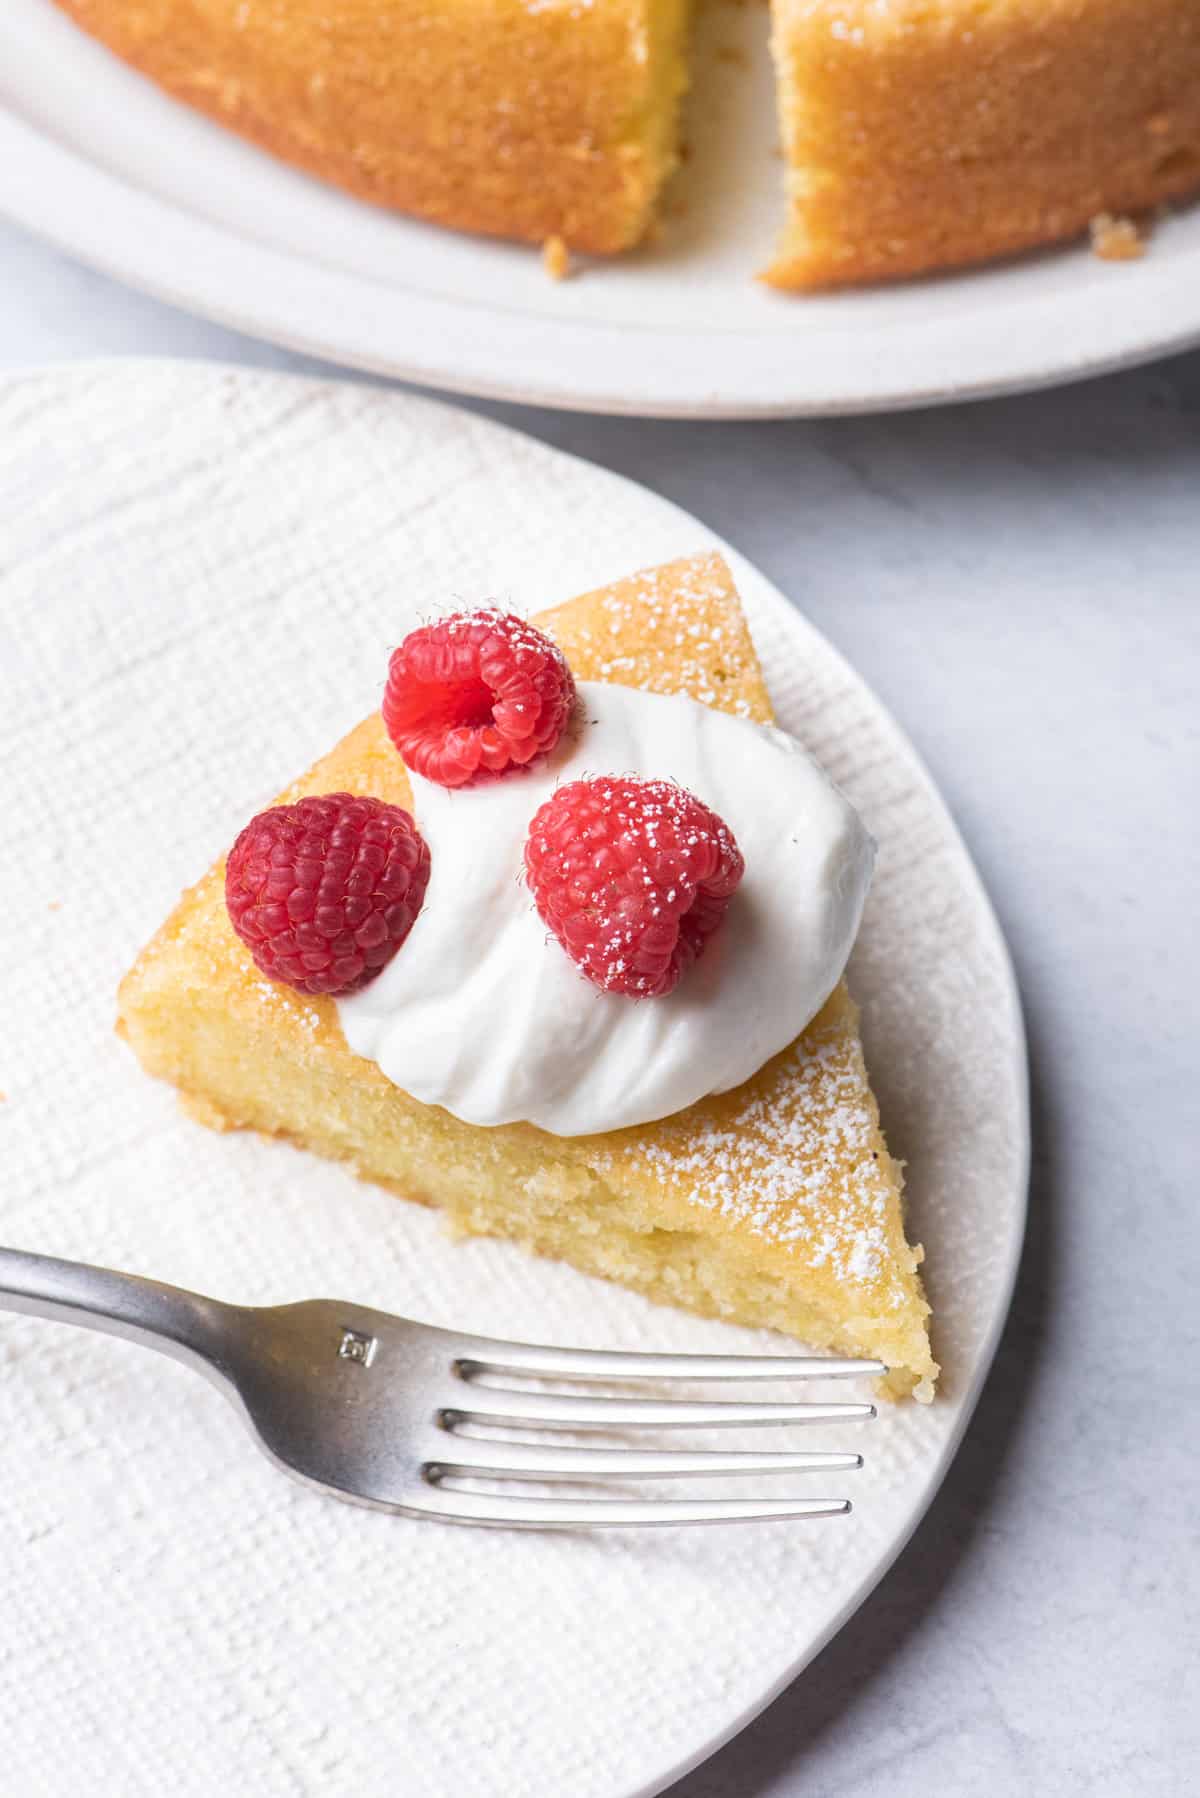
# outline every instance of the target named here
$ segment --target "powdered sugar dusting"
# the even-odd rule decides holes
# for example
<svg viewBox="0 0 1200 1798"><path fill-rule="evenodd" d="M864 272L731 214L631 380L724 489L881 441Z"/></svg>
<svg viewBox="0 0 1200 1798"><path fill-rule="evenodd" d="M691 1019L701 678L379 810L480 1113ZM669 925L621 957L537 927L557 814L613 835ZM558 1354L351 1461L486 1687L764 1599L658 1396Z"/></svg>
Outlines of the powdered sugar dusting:
<svg viewBox="0 0 1200 1798"><path fill-rule="evenodd" d="M303 995L266 979L256 979L252 989L256 1002L266 1008L286 1010L301 1028L311 1036L315 1037L322 1023L322 1013L314 1003Z"/></svg>
<svg viewBox="0 0 1200 1798"><path fill-rule="evenodd" d="M887 1166L879 1158L876 1116L856 1035L848 1023L837 1019L798 1041L759 1080L719 1101L658 1125L654 1137L631 1143L620 1158L694 1204L740 1223L770 1241L788 1244L808 1267L829 1270L841 1282L872 1287L895 1277L888 1228L895 1193ZM899 1285L887 1303L898 1306L902 1301Z"/></svg>
<svg viewBox="0 0 1200 1798"><path fill-rule="evenodd" d="M720 556L707 552L670 565L669 571L648 568L598 597L598 623L571 633L577 642L587 647L593 677L665 694L686 693L703 704L743 717L762 718L768 715L761 702L756 703L745 675L720 665L729 627L717 620L731 609L728 571Z"/></svg>

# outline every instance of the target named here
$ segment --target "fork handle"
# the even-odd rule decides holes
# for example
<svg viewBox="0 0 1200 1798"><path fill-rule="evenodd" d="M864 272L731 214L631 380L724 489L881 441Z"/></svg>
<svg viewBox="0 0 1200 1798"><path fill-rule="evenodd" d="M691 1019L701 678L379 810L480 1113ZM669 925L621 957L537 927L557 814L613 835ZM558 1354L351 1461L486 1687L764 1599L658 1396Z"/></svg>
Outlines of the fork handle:
<svg viewBox="0 0 1200 1798"><path fill-rule="evenodd" d="M138 1276L53 1257L0 1247L0 1309L81 1326L151 1347L211 1375L230 1381L229 1353L236 1338L239 1313L235 1308L176 1287Z"/></svg>

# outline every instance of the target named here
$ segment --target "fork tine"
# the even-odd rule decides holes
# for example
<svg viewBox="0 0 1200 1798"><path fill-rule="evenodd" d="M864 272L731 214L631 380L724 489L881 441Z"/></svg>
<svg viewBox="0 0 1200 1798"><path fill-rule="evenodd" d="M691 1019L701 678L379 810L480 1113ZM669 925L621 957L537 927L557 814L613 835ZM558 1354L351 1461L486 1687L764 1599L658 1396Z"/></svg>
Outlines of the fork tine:
<svg viewBox="0 0 1200 1798"><path fill-rule="evenodd" d="M707 1475L852 1470L862 1467L862 1456L853 1453L720 1451L643 1451L639 1449L571 1447L459 1437L448 1454L428 1463L425 1475L436 1483L442 1477L599 1480L615 1478L674 1477L685 1475Z"/></svg>
<svg viewBox="0 0 1200 1798"><path fill-rule="evenodd" d="M441 1408L438 1421L452 1426L459 1422L538 1426L551 1428L698 1427L790 1423L837 1422L874 1417L876 1408L867 1402L846 1404L705 1402L631 1399L480 1388L471 1389L469 1398Z"/></svg>
<svg viewBox="0 0 1200 1798"><path fill-rule="evenodd" d="M753 1521L779 1521L847 1514L852 1509L848 1500L769 1501L706 1499L671 1501L514 1497L468 1493L432 1486L428 1494L405 1502L404 1511L454 1522L524 1528L642 1526Z"/></svg>
<svg viewBox="0 0 1200 1798"><path fill-rule="evenodd" d="M455 1369L468 1379L479 1373L516 1373L579 1380L674 1379L743 1381L780 1378L879 1377L887 1373L886 1365L876 1360L786 1355L772 1356L685 1354L659 1354L601 1350L580 1350L495 1341L474 1344L471 1352L456 1358Z"/></svg>

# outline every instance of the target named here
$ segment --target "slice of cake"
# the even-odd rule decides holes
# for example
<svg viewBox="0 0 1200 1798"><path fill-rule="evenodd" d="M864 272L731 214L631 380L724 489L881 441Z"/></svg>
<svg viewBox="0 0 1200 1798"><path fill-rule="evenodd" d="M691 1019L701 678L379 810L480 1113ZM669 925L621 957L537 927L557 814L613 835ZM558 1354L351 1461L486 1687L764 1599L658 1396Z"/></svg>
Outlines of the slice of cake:
<svg viewBox="0 0 1200 1798"><path fill-rule="evenodd" d="M1200 6L1193 0L859 0L773 0L775 54L790 203L788 224L766 279L779 287L810 288L877 280L967 263L1082 234L1096 215L1134 213L1200 188Z"/></svg>
<svg viewBox="0 0 1200 1798"><path fill-rule="evenodd" d="M413 1097L347 1044L341 1017L358 1033L367 985L341 1015L336 1001L266 978L229 921L221 863L185 896L121 985L119 1027L148 1071L179 1086L193 1115L218 1128L248 1127L291 1139L413 1199L438 1207L464 1233L501 1236L662 1301L750 1326L770 1326L815 1346L886 1361L890 1394L930 1397L935 1376L918 1268L923 1253L904 1239L900 1170L887 1151L864 1065L855 1006L840 983L802 1034L738 1084L649 1122L583 1134L559 1134L523 1121L483 1126ZM762 676L727 567L708 554L651 570L571 602L536 621L559 645L576 680L676 695L736 718L765 721L772 715ZM306 795L355 794L411 810L414 784L379 714L367 719L279 800L284 806ZM732 911L677 991L701 1011L738 954ZM768 830L801 837L804 820L773 811L770 791L757 795ZM662 1000L609 994L595 1000L647 1021ZM419 966L422 916L394 960ZM634 1096L660 1069L631 1069ZM551 973L559 947L537 926ZM752 1042L755 1020L748 1007L741 1033ZM440 922L430 883L429 928ZM486 786L469 804L490 804ZM520 869L504 877L515 891Z"/></svg>
<svg viewBox="0 0 1200 1798"><path fill-rule="evenodd" d="M690 0L337 0L288 0L288 5L209 0L57 0L76 22L165 89L275 154L368 200L459 229L609 253L635 244L648 229L659 188L676 163L678 105L687 83L685 52Z"/></svg>

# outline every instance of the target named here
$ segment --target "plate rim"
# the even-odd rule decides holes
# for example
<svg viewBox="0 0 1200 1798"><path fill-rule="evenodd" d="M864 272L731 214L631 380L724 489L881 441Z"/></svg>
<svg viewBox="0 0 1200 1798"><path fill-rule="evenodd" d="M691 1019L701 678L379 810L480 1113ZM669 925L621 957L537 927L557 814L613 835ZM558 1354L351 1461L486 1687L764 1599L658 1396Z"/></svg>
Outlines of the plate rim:
<svg viewBox="0 0 1200 1798"><path fill-rule="evenodd" d="M955 332L938 315L904 322L873 343L871 326L820 333L820 354L781 368L778 348L801 339L749 329L670 332L485 309L487 332L479 331L480 308L457 299L406 292L260 242L144 191L0 104L0 213L101 273L193 315L299 354L454 394L612 416L725 420L839 416L905 410L1058 386L1178 353L1200 343L1200 299L1189 306L1175 261L1134 263L1140 285L1128 288L1126 307L1091 305L1087 331L1061 331L1062 293L1017 296L1000 331L987 313L965 316ZM656 351L630 363L630 346L640 336ZM714 344L720 344L726 371L713 386ZM974 270L934 278L969 282ZM626 367L624 382L605 371Z"/></svg>
<svg viewBox="0 0 1200 1798"><path fill-rule="evenodd" d="M980 932L994 958L1006 1006L1014 1111L1011 1121L1015 1154L1004 1267L993 1310L970 1376L957 1397L954 1421L930 1462L901 1527L827 1621L763 1691L696 1746L613 1798L653 1798L700 1766L763 1713L835 1637L891 1569L925 1517L964 1438L991 1369L1009 1316L1027 1228L1031 1158L1030 1074L1023 1009L1013 963L996 911L964 838L923 757L868 680L787 595L745 555L679 503L653 493L654 502L696 527L708 545L725 555L740 587L753 590L755 605L774 615L774 622L808 648L815 640L829 665L866 696L880 726L935 813L957 858L961 878L969 889ZM250 368L204 358L98 356L69 362L53 361L0 372L0 393L36 380L76 380L101 373L135 378L144 369L200 383L215 379L335 391L349 384L336 376ZM649 492L640 481L535 438L508 422L486 419L487 427L536 444L541 452L580 464L638 492ZM392 393L390 402L462 415L462 409L439 398Z"/></svg>
<svg viewBox="0 0 1200 1798"><path fill-rule="evenodd" d="M1015 1211L1001 1293L971 1378L963 1390L955 1422L932 1463L907 1522L823 1630L813 1638L766 1693L692 1755L666 1773L636 1787L625 1798L654 1798L703 1764L751 1724L801 1675L868 1599L900 1557L922 1523L959 1450L993 1366L1010 1313L1027 1232L1032 1146L1028 1037L1014 964L996 910L967 844L923 757L870 683L816 625L756 565L717 534L709 532L713 542L730 563L739 586L747 572L752 576L758 600L775 612L779 622L791 631L798 614L806 633L810 631L842 674L864 691L917 778L950 837L973 890L981 927L986 927L1002 973L1010 1023L1015 1089L1019 1102Z"/></svg>

